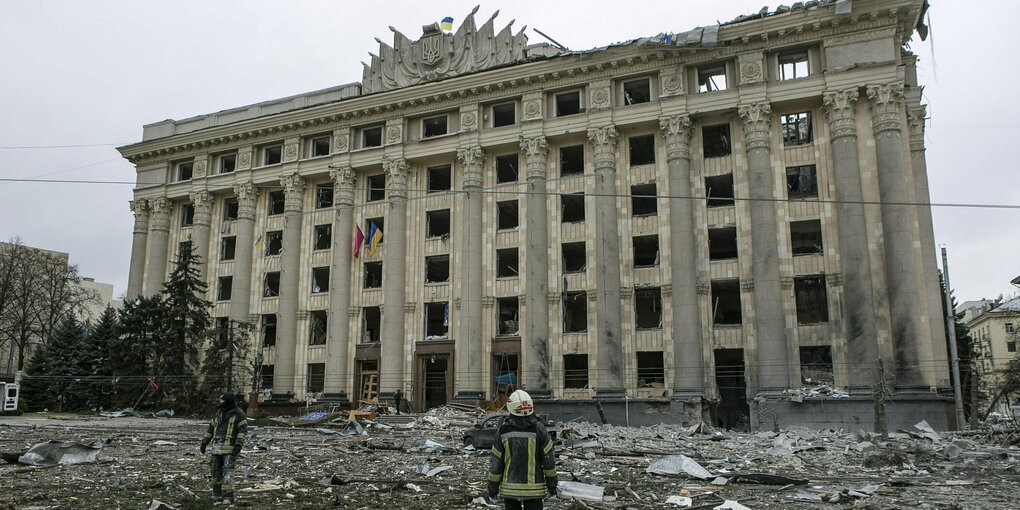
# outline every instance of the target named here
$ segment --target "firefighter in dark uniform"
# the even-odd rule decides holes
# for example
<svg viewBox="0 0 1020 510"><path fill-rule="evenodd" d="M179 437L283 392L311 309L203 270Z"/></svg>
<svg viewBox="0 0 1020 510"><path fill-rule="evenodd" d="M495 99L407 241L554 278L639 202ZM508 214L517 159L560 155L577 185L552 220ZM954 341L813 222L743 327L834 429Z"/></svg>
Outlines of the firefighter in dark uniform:
<svg viewBox="0 0 1020 510"><path fill-rule="evenodd" d="M557 476L553 441L545 426L533 416L533 401L529 394L521 389L511 394L506 405L510 415L500 427L491 451L488 484L488 491L490 500L502 495L507 510L541 510L543 506L542 500L548 495L554 497L557 493Z"/></svg>
<svg viewBox="0 0 1020 510"><path fill-rule="evenodd" d="M246 437L247 426L245 413L237 406L235 395L231 392L226 392L220 397L219 406L214 417L209 424L205 435L201 442L200 451L205 454L208 446L212 443L210 466L213 497L217 504L232 504L234 495L233 477L236 458L239 454Z"/></svg>

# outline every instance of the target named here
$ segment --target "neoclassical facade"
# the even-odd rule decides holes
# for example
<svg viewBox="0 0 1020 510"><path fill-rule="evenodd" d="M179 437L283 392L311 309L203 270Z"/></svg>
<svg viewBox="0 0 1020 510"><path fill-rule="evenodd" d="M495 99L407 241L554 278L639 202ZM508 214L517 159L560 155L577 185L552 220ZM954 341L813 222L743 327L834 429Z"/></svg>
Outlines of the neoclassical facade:
<svg viewBox="0 0 1020 510"><path fill-rule="evenodd" d="M551 413L592 415L597 400L612 421L636 423L709 418L721 424L872 423L876 389L888 399L890 425L925 417L936 426L949 426L944 395L948 374L924 155L924 109L912 54L904 48L924 14L922 0L851 2L814 1L679 34L665 34L589 51L567 51L545 44L529 45L523 33L494 29L494 18L476 27L472 12L453 34L428 25L416 41L396 32L365 68L362 82L188 119L146 125L142 141L119 149L138 169L128 297L157 293L180 243L190 239L199 250L215 317L255 323L263 349L266 384L277 399L386 400L400 389L417 410L452 400L477 401L494 397L496 377L512 373ZM846 390L850 399L802 399L788 391L820 382ZM356 238L381 231L381 240L356 251Z"/></svg>

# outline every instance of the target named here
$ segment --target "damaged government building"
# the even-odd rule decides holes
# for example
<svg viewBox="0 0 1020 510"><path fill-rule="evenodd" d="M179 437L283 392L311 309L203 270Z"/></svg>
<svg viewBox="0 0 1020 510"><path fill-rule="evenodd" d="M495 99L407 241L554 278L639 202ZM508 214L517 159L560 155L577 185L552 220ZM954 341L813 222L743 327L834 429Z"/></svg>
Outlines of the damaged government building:
<svg viewBox="0 0 1020 510"><path fill-rule="evenodd" d="M494 397L499 383L514 379L535 397L538 410L560 418L581 415L637 425L664 421L766 427L789 424L872 427L877 394L886 400L889 428L924 419L937 428L954 427L923 143L925 113L909 39L925 35L926 0L817 0L678 33L665 33L585 51L529 41L523 31L494 25L495 15L477 26L473 11L453 31L427 24L415 39L397 31L364 66L363 81L182 120L168 120L144 126L142 141L118 149L137 170L128 298L158 293L182 241L193 241L217 320L254 322L264 354L263 380L275 400L391 401L399 389L415 411L454 401L480 402ZM796 390L820 383L837 390L820 395Z"/></svg>

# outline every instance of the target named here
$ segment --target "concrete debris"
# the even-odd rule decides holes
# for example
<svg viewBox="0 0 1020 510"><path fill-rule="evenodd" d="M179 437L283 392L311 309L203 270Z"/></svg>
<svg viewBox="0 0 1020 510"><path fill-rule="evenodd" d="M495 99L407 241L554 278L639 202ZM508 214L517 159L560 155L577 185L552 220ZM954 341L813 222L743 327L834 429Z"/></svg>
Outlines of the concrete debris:
<svg viewBox="0 0 1020 510"><path fill-rule="evenodd" d="M147 510L177 510L173 506L161 501L153 499L150 504Z"/></svg>
<svg viewBox="0 0 1020 510"><path fill-rule="evenodd" d="M794 454L792 441L784 434L781 434L774 439L773 446L766 453L771 456L782 457L792 456Z"/></svg>
<svg viewBox="0 0 1020 510"><path fill-rule="evenodd" d="M730 500L726 500L723 504L713 507L713 510L752 510L748 507L747 507L736 501Z"/></svg>
<svg viewBox="0 0 1020 510"><path fill-rule="evenodd" d="M675 495L671 495L666 499L665 503L687 508L692 506L693 500L689 497Z"/></svg>
<svg viewBox="0 0 1020 510"><path fill-rule="evenodd" d="M559 497L566 499L574 499L603 502L604 492L604 487L577 482L567 481L560 480L558 484Z"/></svg>
<svg viewBox="0 0 1020 510"><path fill-rule="evenodd" d="M157 440L152 443L153 446L178 446L178 443L162 440Z"/></svg>
<svg viewBox="0 0 1020 510"><path fill-rule="evenodd" d="M111 411L113 412L103 411L99 412L99 415L103 417L113 418L130 417L144 418L149 417L173 417L176 413L172 410L163 410L155 412L140 412L130 408L126 408L119 411Z"/></svg>
<svg viewBox="0 0 1020 510"><path fill-rule="evenodd" d="M95 463L103 447L103 441L97 441L89 445L73 442L48 441L48 442L36 444L18 459L18 463L34 466L65 465L88 463Z"/></svg>
<svg viewBox="0 0 1020 510"><path fill-rule="evenodd" d="M807 501L822 502L823 500L819 495L809 491L802 489L798 489L791 497L796 500Z"/></svg>
<svg viewBox="0 0 1020 510"><path fill-rule="evenodd" d="M425 440L424 450L425 452L435 454L446 454L455 453L455 450L431 440Z"/></svg>
<svg viewBox="0 0 1020 510"><path fill-rule="evenodd" d="M695 461L684 455L671 455L654 458L646 470L646 472L654 474L673 475L683 472L695 478L704 479L712 478L712 474Z"/></svg>

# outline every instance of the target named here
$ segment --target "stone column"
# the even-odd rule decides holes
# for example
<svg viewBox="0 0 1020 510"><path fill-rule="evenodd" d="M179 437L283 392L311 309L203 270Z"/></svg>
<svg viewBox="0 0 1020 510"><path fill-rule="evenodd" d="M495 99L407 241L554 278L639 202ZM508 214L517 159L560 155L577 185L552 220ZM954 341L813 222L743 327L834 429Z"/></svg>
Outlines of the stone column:
<svg viewBox="0 0 1020 510"><path fill-rule="evenodd" d="M548 145L544 135L520 138L520 147L525 160L527 187L526 207L525 290L525 337L522 343L523 368L522 377L523 388L536 398L547 398L551 396L549 381L549 310L546 304L549 274L548 249L548 222L546 189Z"/></svg>
<svg viewBox="0 0 1020 510"><path fill-rule="evenodd" d="M201 190L190 193L189 197L194 206L194 225L192 231L193 252L198 256L195 265L200 280L206 281L206 270L211 251L215 254L217 250L210 250L209 239L213 196L208 190Z"/></svg>
<svg viewBox="0 0 1020 510"><path fill-rule="evenodd" d="M597 396L620 396L624 395L621 302L621 272L620 241L617 223L617 210L615 181L616 177L616 148L618 136L613 125L588 129L588 138L594 154L593 161L596 178L595 185L597 195L594 200L596 205L592 214L596 228L594 274L596 282L596 298L597 384Z"/></svg>
<svg viewBox="0 0 1020 510"><path fill-rule="evenodd" d="M483 286L481 270L482 264L483 231L482 226L482 208L485 195L477 192L482 186L483 150L478 146L457 149L462 171L463 205L461 209L462 233L459 240L461 251L459 272L460 276L460 336L457 340L456 356L457 394L454 400L479 401L484 399L482 378L483 366L483 343L481 305Z"/></svg>
<svg viewBox="0 0 1020 510"><path fill-rule="evenodd" d="M903 146L901 136L901 114L903 102L903 82L895 82L881 85L869 85L866 90L872 109L872 124L874 132L881 206L882 226L893 345L896 365L895 371L897 387L905 389L925 389L925 378L920 364L921 328L920 320L921 310L917 305L923 298L918 287L918 276L912 239L910 196L903 167Z"/></svg>
<svg viewBox="0 0 1020 510"><path fill-rule="evenodd" d="M344 165L330 171L330 176L334 183L334 192L336 211L332 228L332 261L330 273L330 311L325 373L325 399L348 403L347 388L352 383L348 369L348 358L350 342L350 323L351 281L353 246L353 216L355 172L349 165Z"/></svg>
<svg viewBox="0 0 1020 510"><path fill-rule="evenodd" d="M238 199L238 215L234 223L236 239L232 274L231 297L229 308L229 316L231 320L245 322L249 321L249 312L252 284L251 280L254 245L254 223L256 210L257 190L253 182L249 181L242 184L234 186L233 190ZM257 344L252 347L256 349L261 349L261 336L257 336ZM261 281L255 287L261 289Z"/></svg>
<svg viewBox="0 0 1020 510"><path fill-rule="evenodd" d="M660 129L665 140L668 169L668 192L671 197L669 218L670 236L669 254L671 271L671 296L674 369L673 398L704 397L703 354L701 332L701 321L698 308L696 250L693 219L695 202L687 197L693 196L690 169L690 153L691 121L689 115L681 114L660 119Z"/></svg>
<svg viewBox="0 0 1020 510"><path fill-rule="evenodd" d="M149 223L149 217L148 202L144 199L140 199L129 202L130 207L135 217L129 273L126 300L131 301L141 296L144 273Z"/></svg>
<svg viewBox="0 0 1020 510"><path fill-rule="evenodd" d="M403 386L404 375L405 337L404 319L406 274L406 236L407 180L411 167L405 158L384 159L383 166L386 176L387 200L391 201L385 219L385 232L381 247L384 251L383 276L383 310L380 353L380 400L392 402L394 393Z"/></svg>
<svg viewBox="0 0 1020 510"><path fill-rule="evenodd" d="M777 394L789 386L785 324L779 275L778 249L774 186L770 147L771 108L767 102L739 106L738 112L743 122L745 145L748 162L752 250L753 288L757 345L758 392Z"/></svg>
<svg viewBox="0 0 1020 510"><path fill-rule="evenodd" d="M841 268L843 273L844 324L847 347L847 361L853 368L849 371L851 391L870 393L875 383L878 354L873 283L871 271L859 160L855 108L859 95L856 88L826 92L823 97L825 112L829 121L831 145L833 154L837 221Z"/></svg>
<svg viewBox="0 0 1020 510"><path fill-rule="evenodd" d="M285 198L282 243L280 287L278 302L278 336L272 395L273 400L287 400L294 395L297 369L295 365L296 348L298 344L297 317L299 282L301 278L301 265L300 256L303 196L305 189L304 179L295 172L279 179L285 190Z"/></svg>
<svg viewBox="0 0 1020 510"><path fill-rule="evenodd" d="M144 285L146 296L154 296L161 292L166 276L166 268L168 257L169 228L172 206L167 197L162 196L149 200L151 211L149 245L147 250L149 262Z"/></svg>

